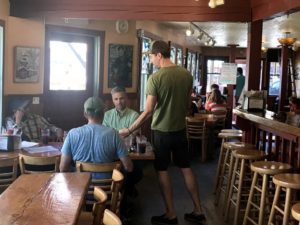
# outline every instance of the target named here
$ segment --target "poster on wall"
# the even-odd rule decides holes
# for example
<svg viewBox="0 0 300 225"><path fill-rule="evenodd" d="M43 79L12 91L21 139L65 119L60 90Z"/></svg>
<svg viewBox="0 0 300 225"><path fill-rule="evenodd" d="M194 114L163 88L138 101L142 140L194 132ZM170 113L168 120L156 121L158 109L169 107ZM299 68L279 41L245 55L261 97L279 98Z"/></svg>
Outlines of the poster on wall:
<svg viewBox="0 0 300 225"><path fill-rule="evenodd" d="M31 83L38 82L39 77L40 65L40 48L30 47L15 47L14 52L14 82L19 83Z"/></svg>
<svg viewBox="0 0 300 225"><path fill-rule="evenodd" d="M108 88L112 88L116 86L120 86L129 88L132 87L132 66L133 50L133 46L131 45L113 44L109 44L109 49L108 70Z"/></svg>
<svg viewBox="0 0 300 225"><path fill-rule="evenodd" d="M222 65L220 77L220 81L219 79L220 84L226 85L229 84L236 84L236 83L237 65L234 63L223 63Z"/></svg>

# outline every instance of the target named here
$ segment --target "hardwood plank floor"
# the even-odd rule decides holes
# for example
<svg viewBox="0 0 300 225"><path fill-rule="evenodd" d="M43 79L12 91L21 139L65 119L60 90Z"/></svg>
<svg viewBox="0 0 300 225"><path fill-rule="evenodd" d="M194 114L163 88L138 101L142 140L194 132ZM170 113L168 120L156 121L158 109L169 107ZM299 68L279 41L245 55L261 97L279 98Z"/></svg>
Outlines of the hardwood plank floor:
<svg viewBox="0 0 300 225"><path fill-rule="evenodd" d="M147 162L144 166L144 176L141 182L137 186L139 194L138 197L132 200L133 206L131 214L131 225L151 225L151 217L154 215L160 215L164 213L164 207L160 193L157 177L155 171L151 162ZM199 183L200 195L202 203L207 219L206 225L221 225L225 224L221 215L221 207L216 207L214 204L214 196L213 191L217 162L216 158L215 160L204 163L200 163L198 159L192 162L192 167ZM186 191L183 178L179 169L173 166L169 168L173 185L174 199L179 225L186 225L191 224L184 220L184 213L190 212L193 210L193 206L187 190Z"/></svg>

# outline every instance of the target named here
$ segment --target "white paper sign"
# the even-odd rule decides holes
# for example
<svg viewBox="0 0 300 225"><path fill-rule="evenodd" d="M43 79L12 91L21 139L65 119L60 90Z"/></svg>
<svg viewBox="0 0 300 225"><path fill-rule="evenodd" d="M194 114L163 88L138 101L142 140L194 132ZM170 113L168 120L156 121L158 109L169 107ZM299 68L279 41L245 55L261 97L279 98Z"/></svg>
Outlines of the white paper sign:
<svg viewBox="0 0 300 225"><path fill-rule="evenodd" d="M237 66L235 63L223 63L222 65L220 78L219 83L222 84L226 84L224 85L231 84L236 84Z"/></svg>

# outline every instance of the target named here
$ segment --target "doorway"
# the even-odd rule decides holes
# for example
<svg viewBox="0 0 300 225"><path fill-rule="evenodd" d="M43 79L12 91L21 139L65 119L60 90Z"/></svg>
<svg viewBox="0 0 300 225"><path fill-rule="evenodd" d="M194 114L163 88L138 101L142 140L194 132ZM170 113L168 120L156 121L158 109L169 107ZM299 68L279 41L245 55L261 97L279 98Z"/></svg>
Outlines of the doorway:
<svg viewBox="0 0 300 225"><path fill-rule="evenodd" d="M51 123L65 130L80 126L86 123L83 112L83 106L84 102L87 98L100 93L99 86L101 81L99 55L103 54L104 36L104 32L53 26L46 26L45 70L44 91L44 116L49 119Z"/></svg>

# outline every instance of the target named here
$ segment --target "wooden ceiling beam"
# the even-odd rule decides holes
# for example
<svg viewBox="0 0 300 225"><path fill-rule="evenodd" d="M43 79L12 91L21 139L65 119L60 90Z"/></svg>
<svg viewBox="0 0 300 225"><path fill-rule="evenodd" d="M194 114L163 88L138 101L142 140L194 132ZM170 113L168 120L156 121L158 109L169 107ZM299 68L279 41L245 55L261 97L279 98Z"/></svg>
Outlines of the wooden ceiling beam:
<svg viewBox="0 0 300 225"><path fill-rule="evenodd" d="M193 0L154 0L150 1L134 0L113 1L109 2L108 0L87 0L85 1L77 0L11 0L11 16L27 18L39 18L58 17L77 18L100 19L121 19L144 20L182 21L215 21L238 22L249 22L251 19L251 15L249 7L247 4L236 4L237 0L227 0L225 5L212 9L208 7L206 1L198 1L202 3L199 3Z"/></svg>

